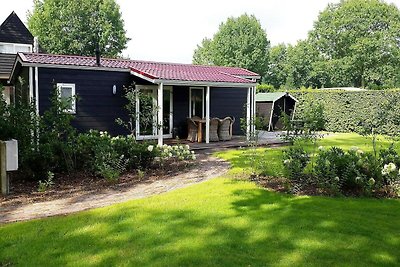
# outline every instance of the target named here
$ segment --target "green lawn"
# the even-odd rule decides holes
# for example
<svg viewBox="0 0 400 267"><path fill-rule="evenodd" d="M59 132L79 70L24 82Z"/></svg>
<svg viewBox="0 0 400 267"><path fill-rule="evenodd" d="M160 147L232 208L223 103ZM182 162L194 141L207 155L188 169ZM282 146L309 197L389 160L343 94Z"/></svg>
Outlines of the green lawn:
<svg viewBox="0 0 400 267"><path fill-rule="evenodd" d="M400 266L400 200L392 200L310 197L297 197L266 191L249 182L230 179L232 173L227 176L215 179L193 186L157 196L84 212L68 216L5 225L0 227L0 265L35 266L173 266L370 266ZM234 156L235 152L226 152L225 156L239 163L244 160ZM235 165L236 171L241 167Z"/></svg>
<svg viewBox="0 0 400 267"><path fill-rule="evenodd" d="M232 174L239 176L249 172L249 166L256 166L266 174L274 176L283 176L282 154L282 150L287 147L280 147L276 148L258 148L256 156L258 159L255 163L251 161L251 157L249 155L254 152L247 150L235 150L225 151L217 153L218 156L230 161L232 165L231 175ZM335 133L317 141L317 146L322 146L326 147L337 146L347 150L353 147L357 147L365 151L372 151L371 139L352 133ZM393 142L379 135L377 149L386 148ZM314 149L312 145L308 143L303 145L307 151L311 152ZM400 142L395 146L400 153Z"/></svg>

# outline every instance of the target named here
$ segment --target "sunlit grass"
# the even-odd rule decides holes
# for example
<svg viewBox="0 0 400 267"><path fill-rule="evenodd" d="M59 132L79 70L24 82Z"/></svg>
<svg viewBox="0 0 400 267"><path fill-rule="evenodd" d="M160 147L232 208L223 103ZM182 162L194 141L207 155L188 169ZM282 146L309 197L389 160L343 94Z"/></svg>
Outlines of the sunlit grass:
<svg viewBox="0 0 400 267"><path fill-rule="evenodd" d="M284 147L266 148L257 148L255 155L255 160L251 159L254 152L250 149L233 150L218 152L216 155L231 162L232 166L232 174L237 174L242 175L249 172L252 166L264 172L264 174L275 176L279 176L283 175L282 154L282 150L286 149L285 145ZM302 143L302 146L311 154L320 146L329 147L336 146L347 150L353 147L357 147L365 151L371 151L373 150L370 136L366 137L353 133L331 133L324 138L317 141L316 147L310 143ZM378 149L386 148L394 141L379 135L378 140L377 150ZM396 144L396 149L400 152L400 144Z"/></svg>
<svg viewBox="0 0 400 267"><path fill-rule="evenodd" d="M9 224L0 227L0 265L13 266L267 266L400 266L400 200L309 197L296 197L267 191L250 182L232 179L231 173L226 176L161 195L70 215L26 222ZM247 168L239 158L244 152L240 150L224 152L219 155L230 159L237 174ZM346 136L337 136L335 140L325 140L325 144L346 142ZM263 149L268 155L277 156L280 149ZM355 137L355 144L361 147L362 141Z"/></svg>

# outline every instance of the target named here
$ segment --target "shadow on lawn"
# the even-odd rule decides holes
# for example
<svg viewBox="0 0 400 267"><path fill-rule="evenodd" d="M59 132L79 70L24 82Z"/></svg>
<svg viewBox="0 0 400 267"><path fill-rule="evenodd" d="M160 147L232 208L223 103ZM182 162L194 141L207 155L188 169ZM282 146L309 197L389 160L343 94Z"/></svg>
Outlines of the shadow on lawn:
<svg viewBox="0 0 400 267"><path fill-rule="evenodd" d="M118 265L147 266L242 266L291 265L324 266L343 264L348 265L399 265L400 236L398 236L399 218L395 211L400 211L400 202L393 200L379 200L335 199L312 197L294 197L253 188L234 191L229 201L220 203L223 209L206 205L201 209L186 208L182 197L182 208L163 209L156 205L147 205L145 209L140 209L140 204L132 203L66 217L33 222L34 227L26 228L19 224L11 225L21 232L13 238L5 238L0 229L0 264L11 257L6 255L18 255L23 262L24 257L37 257L36 264L63 265L71 264L111 266ZM19 251L13 252L15 243L24 245L18 247ZM240 181L226 181L225 185L240 183Z"/></svg>

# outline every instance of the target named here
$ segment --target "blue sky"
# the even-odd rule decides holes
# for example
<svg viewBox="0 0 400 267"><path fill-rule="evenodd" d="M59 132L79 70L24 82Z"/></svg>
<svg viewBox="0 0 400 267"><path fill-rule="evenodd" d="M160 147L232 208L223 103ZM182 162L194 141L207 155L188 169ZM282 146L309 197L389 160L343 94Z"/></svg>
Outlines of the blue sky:
<svg viewBox="0 0 400 267"><path fill-rule="evenodd" d="M218 29L219 24L231 16L239 16L244 13L253 14L260 20L262 27L266 30L268 38L273 45L280 43L289 43L294 44L297 40L306 38L308 32L321 11L330 3L336 3L341 0L206 0L167 0L152 0L142 1L116 0L120 6L128 36L132 39L123 54L135 59L171 62L190 63L195 47L205 37L211 37ZM25 23L27 10L32 9L32 0L14 0L12 1L2 1L2 7L0 11L0 21L2 21L14 10ZM400 9L400 0L390 0L386 2L395 3Z"/></svg>

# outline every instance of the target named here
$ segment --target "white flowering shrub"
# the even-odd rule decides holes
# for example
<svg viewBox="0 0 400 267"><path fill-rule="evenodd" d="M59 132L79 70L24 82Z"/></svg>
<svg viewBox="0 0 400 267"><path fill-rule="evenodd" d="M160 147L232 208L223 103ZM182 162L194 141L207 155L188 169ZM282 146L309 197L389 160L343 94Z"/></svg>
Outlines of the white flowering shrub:
<svg viewBox="0 0 400 267"><path fill-rule="evenodd" d="M283 160L284 170L287 177L293 179L299 179L303 177L304 171L310 160L310 157L308 153L300 146L295 146L287 149L283 151Z"/></svg>
<svg viewBox="0 0 400 267"><path fill-rule="evenodd" d="M153 163L157 153L156 151L148 151L148 143L142 142L136 142L135 138L131 135L125 136L120 136L112 137L107 131L101 131L91 130L87 133L81 134L78 137L77 148L79 161L82 169L84 169L94 174L110 180L116 180L125 170L140 169L144 169L148 167Z"/></svg>
<svg viewBox="0 0 400 267"><path fill-rule="evenodd" d="M194 152L195 151L191 151L189 145L174 145L172 146L164 144L165 145L153 147L155 146L149 144L148 149L148 151L157 151L160 159L162 162L169 159L173 159L181 161L191 161L196 160L196 156Z"/></svg>
<svg viewBox="0 0 400 267"><path fill-rule="evenodd" d="M305 151L298 148L293 148L285 151L283 155L283 164L289 178L298 180L305 175L307 176L306 182L314 185L330 194L352 193L369 195L372 194L399 195L400 191L400 160L394 148L383 149L377 156L371 152L365 152L357 147L353 147L346 151L337 147L324 148L319 146L314 163L308 169L300 163L305 163L304 158ZM303 173L306 168L307 174Z"/></svg>

